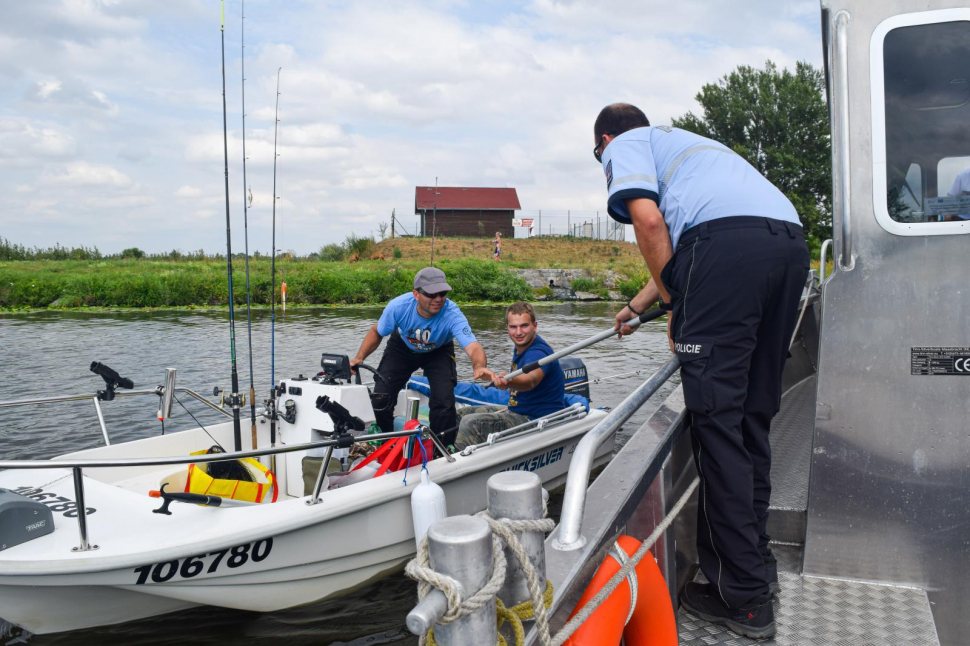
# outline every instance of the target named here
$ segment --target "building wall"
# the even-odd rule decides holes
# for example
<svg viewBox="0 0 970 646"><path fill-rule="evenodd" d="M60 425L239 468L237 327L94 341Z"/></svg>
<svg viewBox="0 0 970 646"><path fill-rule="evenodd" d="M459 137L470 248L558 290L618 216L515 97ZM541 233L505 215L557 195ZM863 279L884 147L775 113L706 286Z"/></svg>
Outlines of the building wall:
<svg viewBox="0 0 970 646"><path fill-rule="evenodd" d="M440 237L493 237L496 231L501 232L503 236L511 238L515 235L512 223L514 211L468 211L464 210L456 211L438 209L436 215L436 235ZM427 211L424 216L424 236L431 236L435 220L431 211Z"/></svg>

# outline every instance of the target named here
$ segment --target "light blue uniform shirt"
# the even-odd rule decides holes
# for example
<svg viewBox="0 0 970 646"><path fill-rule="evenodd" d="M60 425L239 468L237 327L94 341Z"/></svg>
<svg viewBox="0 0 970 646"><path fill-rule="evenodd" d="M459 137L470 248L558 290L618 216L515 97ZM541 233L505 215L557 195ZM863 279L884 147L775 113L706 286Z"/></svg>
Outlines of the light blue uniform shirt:
<svg viewBox="0 0 970 646"><path fill-rule="evenodd" d="M476 341L466 318L457 305L447 298L440 312L431 318L423 318L417 311L417 301L412 293L407 293L391 300L385 308L377 324L377 332L382 336L387 336L396 330L406 345L414 352L429 352L439 348L453 339L457 339L462 348Z"/></svg>
<svg viewBox="0 0 970 646"><path fill-rule="evenodd" d="M606 148L602 156L608 191L608 212L614 220L627 224L631 223L625 199L646 197L656 203L666 222L674 250L683 232L700 223L731 216L758 216L800 224L797 213L786 196L741 157L719 142L680 129L660 126L633 129L616 137Z"/></svg>

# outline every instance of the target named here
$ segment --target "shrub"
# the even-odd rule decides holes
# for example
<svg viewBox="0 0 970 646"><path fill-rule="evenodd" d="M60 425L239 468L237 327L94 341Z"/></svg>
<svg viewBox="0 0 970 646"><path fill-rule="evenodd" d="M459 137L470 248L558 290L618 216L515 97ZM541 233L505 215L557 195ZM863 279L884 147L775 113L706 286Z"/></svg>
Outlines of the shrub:
<svg viewBox="0 0 970 646"><path fill-rule="evenodd" d="M542 286L542 287L535 289L535 297L544 297L548 298L553 296L553 290L548 286Z"/></svg>
<svg viewBox="0 0 970 646"><path fill-rule="evenodd" d="M644 287L648 280L647 272L642 270L628 280L621 281L618 286L619 291L628 299L631 299L639 293Z"/></svg>
<svg viewBox="0 0 970 646"><path fill-rule="evenodd" d="M332 262L341 261L346 257L346 251L342 245L333 243L324 246L320 249L319 256L320 260Z"/></svg>
<svg viewBox="0 0 970 646"><path fill-rule="evenodd" d="M578 278L571 281L570 286L574 291L593 292L601 288L601 285L595 280L588 278Z"/></svg>
<svg viewBox="0 0 970 646"><path fill-rule="evenodd" d="M367 257L371 252L372 247L376 244L373 238L368 236L360 236L352 233L346 238L343 246L348 254L356 254L361 258Z"/></svg>
<svg viewBox="0 0 970 646"><path fill-rule="evenodd" d="M125 249L121 252L121 259L140 259L145 257L145 252L136 247L133 247Z"/></svg>
<svg viewBox="0 0 970 646"><path fill-rule="evenodd" d="M402 253L400 249L394 246L393 251L393 257L397 259L399 259L402 257Z"/></svg>
<svg viewBox="0 0 970 646"><path fill-rule="evenodd" d="M440 266L446 273L448 282L453 288L453 300L492 301L506 301L531 300L533 295L531 289L526 282L513 272L504 269L495 262L473 259L464 259L456 261L441 261Z"/></svg>

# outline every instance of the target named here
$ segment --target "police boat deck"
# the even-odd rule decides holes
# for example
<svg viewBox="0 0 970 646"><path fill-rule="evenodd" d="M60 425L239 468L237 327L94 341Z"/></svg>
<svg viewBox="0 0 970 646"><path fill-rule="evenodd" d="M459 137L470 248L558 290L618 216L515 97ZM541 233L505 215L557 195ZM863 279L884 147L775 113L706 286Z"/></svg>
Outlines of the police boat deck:
<svg viewBox="0 0 970 646"><path fill-rule="evenodd" d="M703 620L678 607L679 594L689 580L704 580L696 564L695 538L698 497L695 491L673 523L661 534L652 551L665 578L676 616L680 645L711 646L719 644L812 645L859 644L940 645L939 626L954 619L933 614L939 609L928 588L907 582L911 578L910 565L894 561L892 554L871 556L882 561L883 577L863 577L842 561L847 553L833 552L828 555L838 576L806 571L806 545L812 539L811 474L816 447L817 402L821 285L814 280L803 293L801 318L785 369L782 405L772 424L772 491L769 521L772 550L778 561L780 593L773 601L777 634L772 639L752 640ZM550 614L553 634L566 623L586 585L620 533L646 540L691 485L696 475L690 445L688 416L680 388L674 390L588 487L569 488L575 471L585 483L585 470L576 458L571 466L561 523L545 541L546 576L556 591ZM676 356L641 387L642 395L625 414L632 415L680 365ZM577 456L594 446L596 428L577 447ZM528 634L527 644L539 644L535 630Z"/></svg>
<svg viewBox="0 0 970 646"><path fill-rule="evenodd" d="M302 605L340 594L400 568L416 552L409 496L420 480L421 463L374 478L375 470L330 486L338 474L322 472L349 468L348 441L339 441L341 416L324 412L319 403L325 395L351 416L369 422L375 419L367 387L325 378L288 380L280 386L282 413L275 447L265 416L257 426L257 450L198 455L215 444L232 449L235 439L232 421L114 445L102 423L106 445L41 461L0 461L0 617L33 633L50 633L120 623L204 604L256 611L270 611ZM485 480L497 471L522 469L535 472L550 489L562 484L577 443L607 412L577 403L562 411L489 437L486 442L426 462L430 478L444 489L449 513L475 513L485 508ZM260 504L222 500L222 506L204 506L174 501L166 507L170 514L159 513L163 501L148 494L167 482L169 493L187 491L187 464L255 458L275 469L275 503L267 492ZM428 404L418 392L404 391L396 406L399 416ZM118 392L118 396L136 394L163 395L174 390L174 373L164 387L154 390ZM612 453L612 437L596 454L597 463L608 462ZM414 436L414 430L366 436L366 440ZM50 398L43 401L92 400L90 396ZM1 403L0 407L41 403L33 400Z"/></svg>
<svg viewBox="0 0 970 646"><path fill-rule="evenodd" d="M702 646L755 644L782 645L887 644L921 646L939 643L927 593L921 589L851 580L802 575L802 568L809 496L809 478L814 428L817 377L812 375L795 384L784 394L781 409L773 421L770 438L772 450L772 492L769 521L772 551L778 561L779 581L783 592L773 600L777 634L772 640L752 640L693 616L682 608L677 615L680 643L686 646ZM704 577L699 572L694 580L703 581Z"/></svg>

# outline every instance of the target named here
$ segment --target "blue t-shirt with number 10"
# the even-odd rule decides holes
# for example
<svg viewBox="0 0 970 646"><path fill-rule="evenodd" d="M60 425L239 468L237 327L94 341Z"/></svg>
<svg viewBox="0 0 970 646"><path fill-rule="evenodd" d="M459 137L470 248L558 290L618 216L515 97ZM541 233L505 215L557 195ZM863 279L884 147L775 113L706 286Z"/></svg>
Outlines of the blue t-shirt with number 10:
<svg viewBox="0 0 970 646"><path fill-rule="evenodd" d="M534 419L566 408L564 378L560 363L556 360L540 368L544 374L543 378L535 388L529 391L509 390L509 410ZM514 354L511 367L512 371L552 354L553 350L538 334L532 343L524 352Z"/></svg>
<svg viewBox="0 0 970 646"><path fill-rule="evenodd" d="M392 299L385 308L377 324L377 331L382 337L397 331L403 341L412 351L422 353L438 349L453 339L457 340L462 348L476 341L467 320L457 305L447 298L442 308L434 317L424 318L417 311L417 300L411 292Z"/></svg>

